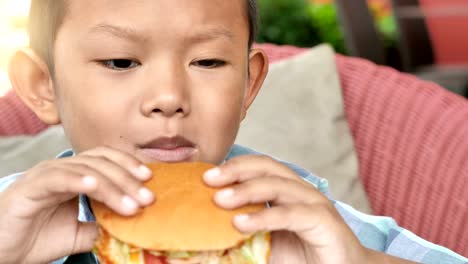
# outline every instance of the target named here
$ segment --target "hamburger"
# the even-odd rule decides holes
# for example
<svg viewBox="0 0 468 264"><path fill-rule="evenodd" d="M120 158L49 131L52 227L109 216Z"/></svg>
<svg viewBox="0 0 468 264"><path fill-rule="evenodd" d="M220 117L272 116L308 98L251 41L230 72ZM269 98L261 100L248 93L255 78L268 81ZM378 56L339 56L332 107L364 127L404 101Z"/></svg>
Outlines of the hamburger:
<svg viewBox="0 0 468 264"><path fill-rule="evenodd" d="M153 178L144 184L157 195L157 201L151 205L140 210L136 215L128 217L117 214L100 202L91 201L91 206L99 226L99 236L95 244L94 251L102 264L258 264L268 264L270 249L270 234L266 232L261 232L254 234L241 234L232 224L232 219L235 215L254 212L262 209L265 205L250 205L234 210L225 210L218 207L213 201L213 197L217 189L206 186L202 178L204 172L214 167L210 164L195 162L191 163L160 163L147 165L153 172Z"/></svg>

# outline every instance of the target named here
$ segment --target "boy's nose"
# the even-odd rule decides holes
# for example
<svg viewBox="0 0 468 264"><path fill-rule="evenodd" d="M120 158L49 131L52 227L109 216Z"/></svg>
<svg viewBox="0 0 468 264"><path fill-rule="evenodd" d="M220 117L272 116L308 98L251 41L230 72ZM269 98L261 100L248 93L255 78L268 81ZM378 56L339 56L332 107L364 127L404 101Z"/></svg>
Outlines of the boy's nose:
<svg viewBox="0 0 468 264"><path fill-rule="evenodd" d="M184 103L182 99L178 96L173 94L164 94L158 96L152 100L149 100L143 107L143 112L145 116L150 116L155 114L159 114L168 117L178 114L184 116L189 112L188 105Z"/></svg>
<svg viewBox="0 0 468 264"><path fill-rule="evenodd" d="M167 88L158 87L154 89L146 95L142 104L141 108L143 115L149 117L153 115L161 115L166 117L170 117L176 115L185 116L190 112L190 108L187 97L186 92L182 87L178 86L176 87L172 86Z"/></svg>

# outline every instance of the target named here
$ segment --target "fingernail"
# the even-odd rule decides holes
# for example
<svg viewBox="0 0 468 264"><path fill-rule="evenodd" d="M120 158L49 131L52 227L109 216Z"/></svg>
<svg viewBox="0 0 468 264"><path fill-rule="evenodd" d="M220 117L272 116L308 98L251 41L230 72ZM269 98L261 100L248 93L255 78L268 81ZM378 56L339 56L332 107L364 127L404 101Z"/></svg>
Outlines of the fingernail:
<svg viewBox="0 0 468 264"><path fill-rule="evenodd" d="M220 191L216 193L216 200L218 200L218 201L227 199L233 196L234 194L234 190L230 188L229 189L225 189Z"/></svg>
<svg viewBox="0 0 468 264"><path fill-rule="evenodd" d="M247 222L249 219L249 215L245 214L240 214L242 215L238 215L234 217L234 221L237 223L242 223L240 224Z"/></svg>
<svg viewBox="0 0 468 264"><path fill-rule="evenodd" d="M152 173L150 169L147 167L143 165L142 165L135 169L130 170L132 171L132 172L138 179L143 180L147 180L151 177Z"/></svg>
<svg viewBox="0 0 468 264"><path fill-rule="evenodd" d="M144 187L138 191L139 195L139 196L143 202L148 203L152 202L154 200L154 196L150 190Z"/></svg>
<svg viewBox="0 0 468 264"><path fill-rule="evenodd" d="M213 180L220 176L221 172L219 168L214 168L209 170L204 173L204 179L207 180Z"/></svg>
<svg viewBox="0 0 468 264"><path fill-rule="evenodd" d="M92 176L84 176L82 179L83 183L86 185L91 186L95 186L97 183L96 178Z"/></svg>
<svg viewBox="0 0 468 264"><path fill-rule="evenodd" d="M128 196L123 196L122 198L122 202L125 208L126 207L127 209L134 210L138 207L138 204L133 199Z"/></svg>

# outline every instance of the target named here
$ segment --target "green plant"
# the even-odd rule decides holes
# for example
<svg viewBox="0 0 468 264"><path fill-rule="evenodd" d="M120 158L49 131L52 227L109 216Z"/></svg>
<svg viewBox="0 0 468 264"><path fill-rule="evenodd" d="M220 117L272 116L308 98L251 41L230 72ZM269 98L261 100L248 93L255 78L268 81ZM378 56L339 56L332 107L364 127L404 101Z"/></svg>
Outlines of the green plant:
<svg viewBox="0 0 468 264"><path fill-rule="evenodd" d="M322 4L318 3L313 3L308 6L308 11L311 22L315 29L317 35L321 42L325 42L330 44L334 47L335 51L341 53L346 54L345 42L344 41L344 36L337 18L337 12L336 5L332 3L326 3Z"/></svg>
<svg viewBox="0 0 468 264"><path fill-rule="evenodd" d="M326 42L331 44L337 52L346 53L343 36L336 18L336 9L333 3L323 4L317 4L304 0L258 0L259 10L260 26L257 38L257 42L267 42L279 44L286 44L304 47L309 47Z"/></svg>
<svg viewBox="0 0 468 264"><path fill-rule="evenodd" d="M384 17L383 17L376 20L377 27L381 35L383 40L386 47L392 47L396 46L397 40L397 32L395 19L393 16L389 15Z"/></svg>
<svg viewBox="0 0 468 264"><path fill-rule="evenodd" d="M315 28L311 22L308 7L309 3L304 0L258 0L259 10L259 19L260 25L257 37L257 42L269 42L279 44L287 44L305 47L310 47L320 42Z"/></svg>

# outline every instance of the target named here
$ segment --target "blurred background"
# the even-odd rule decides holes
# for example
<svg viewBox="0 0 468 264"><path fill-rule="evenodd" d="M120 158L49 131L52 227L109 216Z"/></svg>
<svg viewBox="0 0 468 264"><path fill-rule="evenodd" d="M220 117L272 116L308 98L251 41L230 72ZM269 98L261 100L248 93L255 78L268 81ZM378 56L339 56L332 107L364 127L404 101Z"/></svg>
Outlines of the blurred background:
<svg viewBox="0 0 468 264"><path fill-rule="evenodd" d="M324 42L330 43L336 51L342 54L364 58L381 65L386 65L416 75L421 78L437 82L451 91L467 96L468 92L468 0L258 0L260 12L260 29L257 41L306 47L311 47ZM30 0L0 0L0 96L5 93L9 86L6 70L8 59L17 48L27 45L26 22Z"/></svg>
<svg viewBox="0 0 468 264"><path fill-rule="evenodd" d="M4 94L11 87L7 73L7 67L9 58L17 49L28 45L28 38L26 29L27 23L27 17L29 10L29 0L0 0L0 96Z"/></svg>
<svg viewBox="0 0 468 264"><path fill-rule="evenodd" d="M339 20L338 7L334 0L259 0L261 25L258 37L258 42L270 42L280 44L287 44L305 47L313 46L320 43L327 42L332 44L337 52L344 54L348 54L345 42L344 31ZM396 44L396 33L395 22L389 0L363 0L363 7L369 8L369 14L372 18L384 44L389 47L394 47ZM352 13L356 10L350 10Z"/></svg>
<svg viewBox="0 0 468 264"><path fill-rule="evenodd" d="M401 71L413 74L423 79L433 81L454 92L464 96L468 96L468 0L259 0L260 10L260 32L258 38L258 42L270 42L280 44L288 44L307 47L326 42L331 43L337 52L347 55L364 58L378 64L389 66Z"/></svg>

